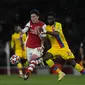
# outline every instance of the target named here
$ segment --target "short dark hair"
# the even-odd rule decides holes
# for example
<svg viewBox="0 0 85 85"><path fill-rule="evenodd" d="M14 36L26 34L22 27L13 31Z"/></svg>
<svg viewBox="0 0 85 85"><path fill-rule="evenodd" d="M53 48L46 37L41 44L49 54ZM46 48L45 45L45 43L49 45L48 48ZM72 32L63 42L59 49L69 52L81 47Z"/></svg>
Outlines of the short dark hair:
<svg viewBox="0 0 85 85"><path fill-rule="evenodd" d="M55 17L55 13L53 12L48 12L47 16L51 16Z"/></svg>
<svg viewBox="0 0 85 85"><path fill-rule="evenodd" d="M37 14L35 15L39 16L39 11L35 9L34 9L30 12L30 16L32 14Z"/></svg>

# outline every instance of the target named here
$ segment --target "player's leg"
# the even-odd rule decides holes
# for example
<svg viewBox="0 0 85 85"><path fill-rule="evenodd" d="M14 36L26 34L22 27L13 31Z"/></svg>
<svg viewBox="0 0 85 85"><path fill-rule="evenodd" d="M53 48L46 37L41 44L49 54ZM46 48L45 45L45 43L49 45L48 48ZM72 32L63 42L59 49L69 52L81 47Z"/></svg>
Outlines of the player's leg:
<svg viewBox="0 0 85 85"><path fill-rule="evenodd" d="M26 49L22 52L22 57L21 62L23 65L24 66L28 66L27 56Z"/></svg>
<svg viewBox="0 0 85 85"><path fill-rule="evenodd" d="M19 62L17 65L17 67L19 72L19 76L22 77L23 77L22 66L23 65Z"/></svg>
<svg viewBox="0 0 85 85"><path fill-rule="evenodd" d="M27 57L29 64L29 65L26 70L26 72L24 76L24 80L27 80L30 75L34 69L37 64L38 66L39 62L35 59L38 58L41 56L41 48L40 50L37 48L32 49L28 48L27 52L27 56L29 57Z"/></svg>
<svg viewBox="0 0 85 85"><path fill-rule="evenodd" d="M58 74L59 78L58 79L59 82L65 75L66 74L62 72L55 64L52 59L53 57L53 55L51 53L47 52L43 58L44 62L45 60L47 64L50 68L54 68L54 69Z"/></svg>
<svg viewBox="0 0 85 85"><path fill-rule="evenodd" d="M76 63L77 62L73 59L70 59L68 60L71 65L82 74L85 74L85 70L80 64Z"/></svg>
<svg viewBox="0 0 85 85"><path fill-rule="evenodd" d="M21 62L23 66L28 66L28 62L27 59L23 58L21 58Z"/></svg>
<svg viewBox="0 0 85 85"><path fill-rule="evenodd" d="M21 60L19 61L21 62L17 63L17 67L19 72L19 76L22 77L23 77L22 67ZM20 59L21 59L22 53L21 52L17 52L14 54L20 57Z"/></svg>
<svg viewBox="0 0 85 85"><path fill-rule="evenodd" d="M28 78L31 74L30 70L27 68L29 67L32 55L32 49L27 47L26 50L26 54L28 63L28 67L26 68L24 76L24 80L27 80Z"/></svg>
<svg viewBox="0 0 85 85"><path fill-rule="evenodd" d="M84 69L80 64L76 63L75 59L74 61L75 58L73 54L69 48L62 48L64 49L60 50L60 55L63 59L68 60L71 65L77 70L81 73L84 74L85 74L85 70Z"/></svg>

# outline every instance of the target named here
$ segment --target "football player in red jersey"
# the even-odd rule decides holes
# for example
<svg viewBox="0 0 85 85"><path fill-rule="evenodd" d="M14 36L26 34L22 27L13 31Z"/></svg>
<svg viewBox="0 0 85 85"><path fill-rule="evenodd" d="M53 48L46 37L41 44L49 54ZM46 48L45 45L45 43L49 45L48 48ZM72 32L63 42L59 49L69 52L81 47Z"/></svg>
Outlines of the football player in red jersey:
<svg viewBox="0 0 85 85"><path fill-rule="evenodd" d="M25 27L21 32L21 34L26 33L27 31L28 36L27 34L28 37L26 42L27 52L27 59L29 63L31 60L32 59L34 59L42 56L43 50L43 43L41 38L40 40L40 36L38 31L41 30L43 30L43 32L46 32L45 28L46 26L47 25L43 22L39 20L39 11L35 9L33 9L30 13L30 18L31 18L29 22L27 23ZM27 72L29 70L26 70L26 74ZM45 36L44 34L43 36Z"/></svg>

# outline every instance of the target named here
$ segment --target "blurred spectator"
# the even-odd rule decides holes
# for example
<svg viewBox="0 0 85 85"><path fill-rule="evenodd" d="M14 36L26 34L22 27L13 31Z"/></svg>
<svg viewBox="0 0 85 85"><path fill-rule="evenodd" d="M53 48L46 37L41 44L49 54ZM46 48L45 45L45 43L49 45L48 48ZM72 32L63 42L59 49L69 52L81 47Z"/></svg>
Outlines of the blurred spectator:
<svg viewBox="0 0 85 85"><path fill-rule="evenodd" d="M80 44L80 50L81 62L82 60L81 64L85 67L85 36L83 40Z"/></svg>
<svg viewBox="0 0 85 85"><path fill-rule="evenodd" d="M64 31L66 35L67 40L70 47L71 47L76 44L79 44L80 38L80 34L78 29L77 26L76 22L73 20L72 19L70 16L67 16L64 21L64 29L65 27Z"/></svg>

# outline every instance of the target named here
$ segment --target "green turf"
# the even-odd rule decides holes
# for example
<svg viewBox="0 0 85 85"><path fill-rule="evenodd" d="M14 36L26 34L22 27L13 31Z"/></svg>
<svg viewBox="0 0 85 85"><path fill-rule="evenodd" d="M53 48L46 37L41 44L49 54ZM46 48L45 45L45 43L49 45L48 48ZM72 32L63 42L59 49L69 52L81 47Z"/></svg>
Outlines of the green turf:
<svg viewBox="0 0 85 85"><path fill-rule="evenodd" d="M85 76L76 76L70 75L71 76L66 75L62 80L63 81L58 82L57 80L59 78L54 75L32 75L29 79L25 81L21 78L20 78L16 75L6 76L8 75L0 75L0 85L85 85Z"/></svg>

